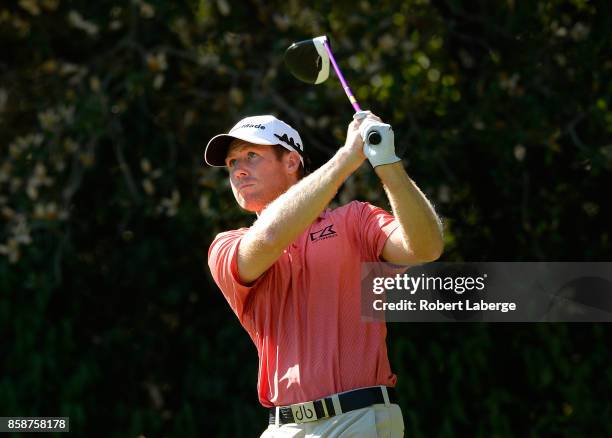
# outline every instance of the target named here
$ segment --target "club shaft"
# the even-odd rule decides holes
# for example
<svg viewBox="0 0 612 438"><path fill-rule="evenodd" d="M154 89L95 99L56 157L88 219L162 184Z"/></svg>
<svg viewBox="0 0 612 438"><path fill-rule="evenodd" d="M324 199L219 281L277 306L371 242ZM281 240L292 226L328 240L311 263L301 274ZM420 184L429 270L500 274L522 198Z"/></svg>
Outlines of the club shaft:
<svg viewBox="0 0 612 438"><path fill-rule="evenodd" d="M358 112L362 110L359 105L343 75L338 65L337 64L332 52L327 41L323 41L323 44L328 54L333 67L343 87L345 92L355 111Z"/></svg>

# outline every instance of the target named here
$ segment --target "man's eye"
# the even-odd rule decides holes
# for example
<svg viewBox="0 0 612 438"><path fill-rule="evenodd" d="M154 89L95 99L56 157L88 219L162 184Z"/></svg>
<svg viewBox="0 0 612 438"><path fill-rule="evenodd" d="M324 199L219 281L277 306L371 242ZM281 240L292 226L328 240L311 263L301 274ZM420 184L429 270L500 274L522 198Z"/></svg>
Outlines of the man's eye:
<svg viewBox="0 0 612 438"><path fill-rule="evenodd" d="M232 160L229 160L227 164L230 168L234 166L236 160L234 159L230 159Z"/></svg>
<svg viewBox="0 0 612 438"><path fill-rule="evenodd" d="M249 158L253 158L257 157L257 154L256 153L251 151L252 152L248 152L248 156Z"/></svg>

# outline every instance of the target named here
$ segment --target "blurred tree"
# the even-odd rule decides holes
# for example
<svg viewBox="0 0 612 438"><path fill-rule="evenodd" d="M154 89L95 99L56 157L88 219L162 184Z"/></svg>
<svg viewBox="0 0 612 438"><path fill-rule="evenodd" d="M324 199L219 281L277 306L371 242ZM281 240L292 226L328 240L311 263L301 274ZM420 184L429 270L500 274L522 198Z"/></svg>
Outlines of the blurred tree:
<svg viewBox="0 0 612 438"><path fill-rule="evenodd" d="M282 54L290 42L326 33L359 101L392 124L407 170L435 203L446 225L446 260L606 260L610 254L610 173L612 169L612 110L611 11L608 3L583 0L476 2L436 0L333 2L232 2L225 0L94 2L55 0L21 0L0 5L0 336L0 411L5 415L70 415L73 432L113 436L254 436L265 428L266 412L256 406L256 352L212 281L206 267L207 248L215 234L253 221L236 207L223 170L202 167L202 149L211 136L231 127L242 115L273 112L299 129L315 166L325 162L341 142L352 112L335 77L315 88L298 82L283 68ZM390 350L399 379L408 436L610 435L612 427L605 419L612 409L607 394L612 386L606 325L475 325L456 327L440 325L391 325ZM356 198L387 206L375 174L365 166L346 182L337 203Z"/></svg>

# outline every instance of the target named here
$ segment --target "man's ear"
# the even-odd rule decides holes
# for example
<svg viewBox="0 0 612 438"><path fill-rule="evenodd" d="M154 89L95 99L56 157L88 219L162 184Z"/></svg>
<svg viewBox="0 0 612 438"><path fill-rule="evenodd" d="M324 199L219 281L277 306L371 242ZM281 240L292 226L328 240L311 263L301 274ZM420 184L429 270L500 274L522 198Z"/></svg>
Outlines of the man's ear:
<svg viewBox="0 0 612 438"><path fill-rule="evenodd" d="M283 157L288 171L291 173L297 173L299 169L301 163L300 159L300 155L296 152L295 151L291 151Z"/></svg>

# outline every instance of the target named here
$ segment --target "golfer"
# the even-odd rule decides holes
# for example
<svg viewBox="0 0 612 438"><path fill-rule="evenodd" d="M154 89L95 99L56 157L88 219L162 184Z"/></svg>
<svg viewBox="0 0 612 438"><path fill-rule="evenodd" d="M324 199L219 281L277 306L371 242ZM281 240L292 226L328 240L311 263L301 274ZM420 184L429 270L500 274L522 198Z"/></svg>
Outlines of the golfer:
<svg viewBox="0 0 612 438"><path fill-rule="evenodd" d="M384 322L363 322L361 317L360 290L361 263L383 261L406 265L432 261L439 257L443 249L441 223L427 199L407 174L395 153L393 131L374 114L367 111L358 113L348 127L345 143L331 159L311 174L304 176L304 145L297 131L276 117L268 115L249 117L240 121L226 134L217 135L208 142L204 155L207 165L227 167L233 193L240 208L258 215L251 227L223 232L216 236L209 250L208 261L213 278L257 348L259 357L258 392L260 403L269 409L269 426L261 437L402 437L404 428L402 415L393 389L397 379L389 364L386 345L386 326ZM333 210L327 207L342 184L367 158L373 166L392 205L393 215L369 203L354 201ZM373 128L383 135L375 147L362 140Z"/></svg>

